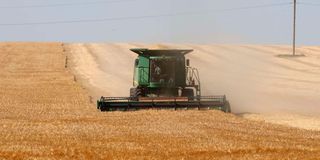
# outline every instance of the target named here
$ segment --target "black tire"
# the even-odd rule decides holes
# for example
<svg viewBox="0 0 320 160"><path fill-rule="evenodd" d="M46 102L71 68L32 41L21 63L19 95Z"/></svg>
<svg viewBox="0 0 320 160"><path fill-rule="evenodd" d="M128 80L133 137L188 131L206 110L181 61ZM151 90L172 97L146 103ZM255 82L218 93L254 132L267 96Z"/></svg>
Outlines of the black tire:
<svg viewBox="0 0 320 160"><path fill-rule="evenodd" d="M137 88L131 88L130 91L130 96L132 99L133 100L138 100L138 97L141 97L142 94L141 89Z"/></svg>
<svg viewBox="0 0 320 160"><path fill-rule="evenodd" d="M181 95L183 97L193 98L194 96L194 90L192 89L186 88L188 89L183 89Z"/></svg>
<svg viewBox="0 0 320 160"><path fill-rule="evenodd" d="M178 89L168 89L166 90L158 92L161 93L157 96L164 96L169 97L167 96L171 97L175 97L179 96L179 94Z"/></svg>
<svg viewBox="0 0 320 160"><path fill-rule="evenodd" d="M136 89L137 88L130 88L130 97L135 97Z"/></svg>
<svg viewBox="0 0 320 160"><path fill-rule="evenodd" d="M231 113L231 109L229 101L226 101L222 109L225 113Z"/></svg>
<svg viewBox="0 0 320 160"><path fill-rule="evenodd" d="M179 96L179 90L177 89L171 89L170 92L170 96L176 97Z"/></svg>

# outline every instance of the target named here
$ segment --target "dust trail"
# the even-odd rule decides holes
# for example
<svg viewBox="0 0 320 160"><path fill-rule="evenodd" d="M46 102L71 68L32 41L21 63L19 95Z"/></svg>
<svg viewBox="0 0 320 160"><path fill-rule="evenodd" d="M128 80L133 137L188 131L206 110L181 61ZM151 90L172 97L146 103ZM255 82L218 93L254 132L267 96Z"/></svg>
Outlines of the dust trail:
<svg viewBox="0 0 320 160"><path fill-rule="evenodd" d="M199 61L194 61L195 65L201 70L201 76L203 83L204 91L208 94L221 94L225 93L229 98L233 105L234 112L257 112L261 113L284 112L292 112L308 114L319 115L320 111L318 107L320 104L319 95L320 83L320 67L313 65L306 65L306 63L312 63L314 60L312 56L303 57L299 59L281 58L275 56L285 52L269 47L261 47L263 52L258 52L253 49L240 46L194 46L196 52L200 48L215 51L211 53L219 55L224 58L211 58L207 56L202 52L197 52L191 55L191 59L198 56ZM304 63L297 62L297 60L304 62ZM260 46L252 46L258 48Z"/></svg>
<svg viewBox="0 0 320 160"><path fill-rule="evenodd" d="M288 46L274 45L265 46L261 45L207 45L181 44L131 44L119 43L117 44L88 44L84 45L74 44L69 45L75 53L94 57L90 63L94 64L95 69L88 69L86 62L91 59L85 57L83 62L79 61L84 57L74 57L74 63L78 66L86 66L76 68L77 74L83 77L89 75L90 84L87 86L96 97L103 95L106 96L128 96L129 89L132 85L132 66L136 55L128 50L131 48L159 48L163 49L174 48L180 48L194 49L194 52L187 56L191 61L191 65L199 69L202 84L202 95L219 95L223 94L227 95L232 107L233 113L258 113L269 114L282 112L287 113L310 115L319 117L320 113L320 91L320 65L318 65L319 52L313 47L301 47L297 50L307 56L296 58L280 58L276 55L290 53L290 49Z"/></svg>

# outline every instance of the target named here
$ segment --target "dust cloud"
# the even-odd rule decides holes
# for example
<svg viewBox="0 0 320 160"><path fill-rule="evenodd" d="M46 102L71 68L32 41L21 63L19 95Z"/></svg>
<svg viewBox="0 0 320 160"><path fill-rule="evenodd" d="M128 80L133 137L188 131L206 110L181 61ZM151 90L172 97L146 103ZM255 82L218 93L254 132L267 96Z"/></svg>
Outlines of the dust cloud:
<svg viewBox="0 0 320 160"><path fill-rule="evenodd" d="M320 91L320 66L319 62L320 54L320 47L314 46L302 46L298 48L298 53L306 55L303 57L279 57L280 54L290 54L290 46L280 45L224 45L220 44L206 45L184 44L164 44L117 43L113 44L69 44L68 47L71 52L73 67L75 72L79 78L87 82L85 85L96 99L100 96L128 96L130 87L132 86L133 64L136 55L128 50L131 48L155 48L166 49L170 48L177 49L193 49L195 51L186 56L191 60L191 66L198 68L201 81L202 95L226 95L232 107L232 112L236 114L245 115L244 113L270 114L275 113L287 113L309 115L315 117L319 117L320 113Z"/></svg>

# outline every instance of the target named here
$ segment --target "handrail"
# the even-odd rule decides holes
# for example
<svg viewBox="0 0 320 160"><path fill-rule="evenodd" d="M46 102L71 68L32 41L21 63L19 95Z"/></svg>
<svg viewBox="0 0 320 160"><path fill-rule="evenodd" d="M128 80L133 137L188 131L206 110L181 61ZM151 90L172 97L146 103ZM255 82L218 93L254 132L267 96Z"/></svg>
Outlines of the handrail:
<svg viewBox="0 0 320 160"><path fill-rule="evenodd" d="M197 68L190 67L186 67L186 73L187 71L186 81L187 85L193 86L197 86L196 91L197 89L197 96L201 96L201 86L199 72ZM197 81L194 81L195 80Z"/></svg>

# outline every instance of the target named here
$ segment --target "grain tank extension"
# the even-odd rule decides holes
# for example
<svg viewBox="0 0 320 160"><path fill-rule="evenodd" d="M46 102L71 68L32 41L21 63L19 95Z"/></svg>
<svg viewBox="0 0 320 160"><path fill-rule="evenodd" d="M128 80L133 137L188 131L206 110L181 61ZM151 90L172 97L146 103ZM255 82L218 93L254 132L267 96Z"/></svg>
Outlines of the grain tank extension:
<svg viewBox="0 0 320 160"><path fill-rule="evenodd" d="M130 97L101 97L101 99L97 101L97 108L103 111L114 111L119 110L123 111L145 109L217 109L226 112L231 112L230 107L225 95L207 96L201 96L201 84L198 70L190 66L190 61L184 56L194 50L163 49L132 49L130 50L138 54L138 56L134 63L134 67L133 86L130 90Z"/></svg>

